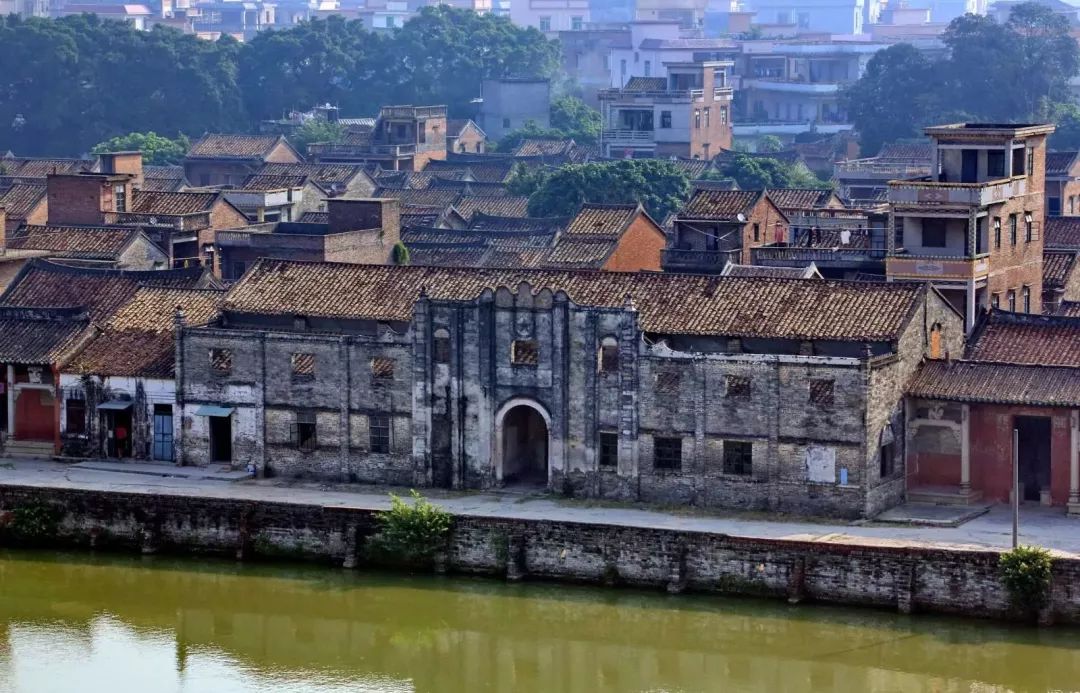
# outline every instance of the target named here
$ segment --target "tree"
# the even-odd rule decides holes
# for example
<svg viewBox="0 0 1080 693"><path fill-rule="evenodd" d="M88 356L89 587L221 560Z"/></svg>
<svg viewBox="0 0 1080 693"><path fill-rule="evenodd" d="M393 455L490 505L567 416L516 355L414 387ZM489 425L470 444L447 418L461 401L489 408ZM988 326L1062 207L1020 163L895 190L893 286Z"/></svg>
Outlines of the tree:
<svg viewBox="0 0 1080 693"><path fill-rule="evenodd" d="M669 161L651 159L629 160L610 162L566 165L558 169L540 183L537 189L530 197L528 211L532 217L573 216L583 203L619 204L641 203L654 219L661 220L684 204L690 193L690 183L686 174Z"/></svg>
<svg viewBox="0 0 1080 693"><path fill-rule="evenodd" d="M776 158L743 154L737 154L724 164L718 172L707 172L705 179L734 179L742 190L758 190L772 188L821 188L830 186L817 178L804 167L788 164Z"/></svg>
<svg viewBox="0 0 1080 693"><path fill-rule="evenodd" d="M777 135L763 135L758 142L757 151L761 153L775 153L781 151L783 148L783 142Z"/></svg>
<svg viewBox="0 0 1080 693"><path fill-rule="evenodd" d="M579 98L567 95L557 98L552 102L550 120L552 129L559 131L579 144L595 144L599 140L601 128L601 116L600 112L592 108Z"/></svg>
<svg viewBox="0 0 1080 693"><path fill-rule="evenodd" d="M552 169L540 166L529 166L523 163L519 163L514 166L507 184L510 194L518 196L531 196L545 183L552 173Z"/></svg>
<svg viewBox="0 0 1080 693"><path fill-rule="evenodd" d="M321 118L314 118L306 121L293 133L288 136L288 140L297 151L306 152L308 145L314 143L328 143L333 144L340 143L345 133L345 128L339 123L331 122Z"/></svg>
<svg viewBox="0 0 1080 693"><path fill-rule="evenodd" d="M499 140L493 150L501 152L511 152L519 146L521 142L527 139L566 139L567 135L559 130L542 128L534 120L529 120L521 127L506 134L503 138Z"/></svg>
<svg viewBox="0 0 1080 693"><path fill-rule="evenodd" d="M1015 6L1010 13L1006 26L1011 33L1018 38L1019 58L1018 71L1023 78L1012 86L1019 88L1023 101L1023 114L1034 115L1042 102L1049 101L1063 101L1069 99L1069 80L1080 72L1080 48L1070 33L1069 23L1065 16L1055 12L1047 6L1032 1Z"/></svg>
<svg viewBox="0 0 1080 693"><path fill-rule="evenodd" d="M1042 118L1056 124L1056 130L1050 137L1050 146L1055 149L1064 150L1075 150L1080 149L1080 107L1071 103L1051 103L1047 108Z"/></svg>
<svg viewBox="0 0 1080 693"><path fill-rule="evenodd" d="M937 79L934 64L920 51L909 44L898 44L877 52L869 61L864 75L846 90L844 99L847 111L859 134L861 150L869 155L878 152L882 145L895 140L918 136L936 96L929 89Z"/></svg>
<svg viewBox="0 0 1080 693"><path fill-rule="evenodd" d="M181 134L175 140L150 132L142 133L134 132L123 136L114 137L93 147L90 153L95 154L122 151L142 151L144 165L167 165L181 163L190 146L190 142L186 136Z"/></svg>

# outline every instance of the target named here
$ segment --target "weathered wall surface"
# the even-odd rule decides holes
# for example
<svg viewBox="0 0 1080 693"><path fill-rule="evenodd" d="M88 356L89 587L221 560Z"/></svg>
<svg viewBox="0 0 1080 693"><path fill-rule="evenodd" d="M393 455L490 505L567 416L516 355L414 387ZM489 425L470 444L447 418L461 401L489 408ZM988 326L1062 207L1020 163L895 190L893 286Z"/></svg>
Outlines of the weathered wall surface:
<svg viewBox="0 0 1080 693"><path fill-rule="evenodd" d="M997 551L843 544L743 538L699 532L563 522L475 517L456 517L444 562L449 571L499 576L628 585L805 600L995 618L1016 618L998 575ZM0 541L10 540L16 509L53 507L59 524L51 544L234 555L239 558L270 557L334 562L349 567L362 563L364 541L375 531L374 513L365 510L284 503L111 492L0 486ZM1043 613L1058 623L1080 624L1080 559L1054 559L1051 607Z"/></svg>

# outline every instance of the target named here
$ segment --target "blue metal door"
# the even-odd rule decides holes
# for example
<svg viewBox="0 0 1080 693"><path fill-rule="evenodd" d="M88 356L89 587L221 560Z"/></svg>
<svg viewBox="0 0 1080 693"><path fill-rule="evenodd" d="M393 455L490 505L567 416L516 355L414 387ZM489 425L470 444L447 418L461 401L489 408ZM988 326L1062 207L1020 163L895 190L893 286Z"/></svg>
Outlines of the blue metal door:
<svg viewBox="0 0 1080 693"><path fill-rule="evenodd" d="M155 405L153 421L153 459L164 461L173 461L173 422L172 407L168 405Z"/></svg>

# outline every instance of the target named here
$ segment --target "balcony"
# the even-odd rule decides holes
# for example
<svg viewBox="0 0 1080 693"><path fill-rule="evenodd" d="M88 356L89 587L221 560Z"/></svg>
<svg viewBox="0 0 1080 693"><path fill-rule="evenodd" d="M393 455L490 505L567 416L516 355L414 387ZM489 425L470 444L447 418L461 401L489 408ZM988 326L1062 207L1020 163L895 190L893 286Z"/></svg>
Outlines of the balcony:
<svg viewBox="0 0 1080 693"><path fill-rule="evenodd" d="M424 107L404 106L388 106L380 109L380 117L386 119L413 119L446 117L448 109L444 106L428 106Z"/></svg>
<svg viewBox="0 0 1080 693"><path fill-rule="evenodd" d="M839 93L840 87L838 83L818 83L779 78L775 79L768 79L756 78L743 80L743 88L782 93L818 95L835 95Z"/></svg>
<svg viewBox="0 0 1080 693"><path fill-rule="evenodd" d="M603 141L614 144L626 144L649 145L655 143L655 130L610 129L603 132Z"/></svg>
<svg viewBox="0 0 1080 693"><path fill-rule="evenodd" d="M836 176L849 179L884 180L910 179L928 176L930 169L929 162L923 163L895 161L883 161L877 158L867 158L846 161L837 163L834 168Z"/></svg>
<svg viewBox="0 0 1080 693"><path fill-rule="evenodd" d="M740 249L718 250L680 249L664 249L662 255L662 265L665 270L703 272L720 272L728 262L739 263L741 254Z"/></svg>
<svg viewBox="0 0 1080 693"><path fill-rule="evenodd" d="M324 144L309 144L308 149L310 156L317 158L394 158L411 157L416 153L416 144L380 144L358 145Z"/></svg>
<svg viewBox="0 0 1080 693"><path fill-rule="evenodd" d="M747 137L761 135L795 135L813 130L821 134L835 134L852 130L854 126L849 123L823 122L816 122L811 120L795 121L785 121L776 120L772 121L747 122L739 121L732 125L735 136L742 136Z"/></svg>
<svg viewBox="0 0 1080 693"><path fill-rule="evenodd" d="M723 100L730 99L733 95L733 89L729 87L714 87L711 101ZM704 102L705 98L705 89L691 89L688 94L692 100L699 102Z"/></svg>
<svg viewBox="0 0 1080 693"><path fill-rule="evenodd" d="M766 266L808 266L812 263L820 267L852 270L881 268L885 260L886 252L884 248L813 248L786 246L762 246L751 249L752 264Z"/></svg>
<svg viewBox="0 0 1080 693"><path fill-rule="evenodd" d="M984 279L988 275L989 269L988 254L982 254L972 257L953 256L909 255L900 250L886 259L886 274L891 279L907 279L961 281Z"/></svg>
<svg viewBox="0 0 1080 693"><path fill-rule="evenodd" d="M928 177L898 181L890 181L888 197L890 203L904 205L938 205L985 206L1002 202L1011 198L1024 195L1026 191L1026 176L985 181L981 183L954 183L933 181Z"/></svg>

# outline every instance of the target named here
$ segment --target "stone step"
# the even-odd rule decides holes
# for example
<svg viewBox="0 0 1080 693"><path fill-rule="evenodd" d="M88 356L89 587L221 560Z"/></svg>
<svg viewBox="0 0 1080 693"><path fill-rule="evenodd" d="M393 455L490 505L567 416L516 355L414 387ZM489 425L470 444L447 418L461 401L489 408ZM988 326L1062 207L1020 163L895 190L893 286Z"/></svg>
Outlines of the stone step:
<svg viewBox="0 0 1080 693"><path fill-rule="evenodd" d="M972 505L980 502L983 495L981 491L970 490L963 494L959 489L923 489L918 488L907 490L907 502L912 503L946 505Z"/></svg>
<svg viewBox="0 0 1080 693"><path fill-rule="evenodd" d="M4 442L2 450L2 456L10 457L52 458L54 454L54 448L52 443L48 442L9 440Z"/></svg>

